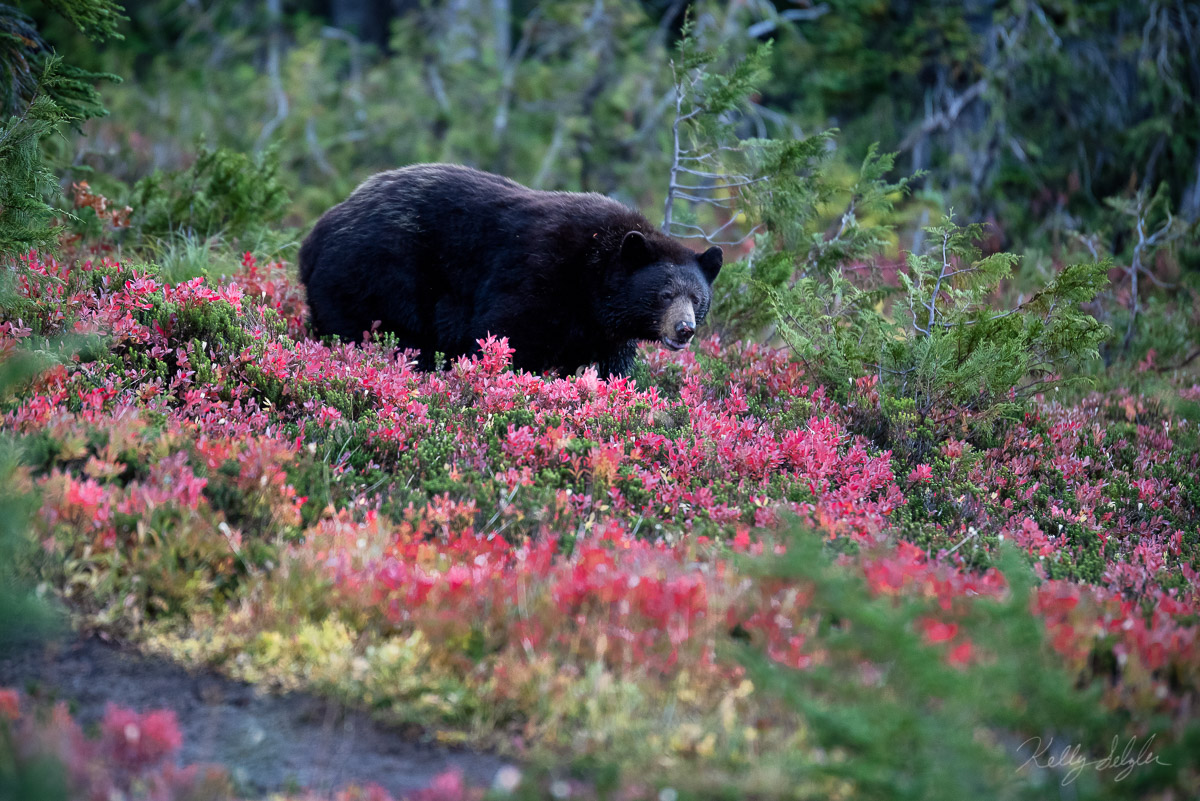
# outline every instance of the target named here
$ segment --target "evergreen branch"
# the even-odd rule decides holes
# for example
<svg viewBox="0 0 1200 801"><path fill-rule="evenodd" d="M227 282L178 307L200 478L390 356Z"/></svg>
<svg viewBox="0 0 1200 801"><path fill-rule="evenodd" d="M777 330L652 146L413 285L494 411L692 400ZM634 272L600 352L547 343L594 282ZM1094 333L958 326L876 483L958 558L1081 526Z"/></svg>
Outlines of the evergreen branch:
<svg viewBox="0 0 1200 801"><path fill-rule="evenodd" d="M804 259L805 267L796 273L789 284L789 288L794 287L797 282L806 278L815 270L822 255L841 243L843 236L855 219L855 208L858 198L853 195L847 208L841 217L839 228L831 238L815 243L809 249Z"/></svg>
<svg viewBox="0 0 1200 801"><path fill-rule="evenodd" d="M112 0L46 0L47 5L90 39L101 40L106 38L123 39L117 30L118 24L129 19L123 13L123 7Z"/></svg>

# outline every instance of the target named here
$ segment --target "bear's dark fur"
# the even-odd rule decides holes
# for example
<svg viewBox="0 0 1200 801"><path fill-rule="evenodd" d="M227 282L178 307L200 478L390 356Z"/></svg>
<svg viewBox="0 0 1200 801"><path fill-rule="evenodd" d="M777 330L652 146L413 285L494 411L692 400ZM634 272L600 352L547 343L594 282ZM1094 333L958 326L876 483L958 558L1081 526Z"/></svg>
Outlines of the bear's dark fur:
<svg viewBox="0 0 1200 801"><path fill-rule="evenodd" d="M712 284L723 263L718 246L699 254L654 230L644 216L602 195L531 190L505 178L457 165L425 164L377 174L320 219L302 245L299 256L300 277L306 287L313 331L357 342L378 321L380 330L396 334L400 347L420 349L419 366L430 370L436 351L451 357L478 351L476 341L490 334L508 337L516 367L535 372L573 373L578 367L596 362L602 375L628 375L639 340L658 340L675 349L684 348L708 312Z"/></svg>

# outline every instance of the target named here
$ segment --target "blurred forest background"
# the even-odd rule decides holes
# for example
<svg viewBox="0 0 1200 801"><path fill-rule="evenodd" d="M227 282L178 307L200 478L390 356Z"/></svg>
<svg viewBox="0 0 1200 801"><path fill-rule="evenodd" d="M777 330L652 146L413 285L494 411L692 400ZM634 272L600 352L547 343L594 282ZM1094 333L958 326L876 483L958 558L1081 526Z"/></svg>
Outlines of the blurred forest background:
<svg viewBox="0 0 1200 801"><path fill-rule="evenodd" d="M672 181L680 32L690 17L710 91L750 57L754 80L730 79L744 95L718 109L726 140L808 141L821 144L787 169L823 180L797 214L816 236L834 240L849 216L856 225L878 225L884 241L871 254L839 253L840 268L860 257L884 272L925 247L926 228L952 209L957 222L989 222L982 251L1010 250L1021 257L1014 280L1002 285L1016 302L1070 261L1113 259L1109 286L1087 310L1115 333L1101 350L1107 361L1142 358L1153 348L1160 364L1182 365L1197 354L1194 290L1199 262L1192 235L1200 209L1200 5L1190 2L938 0L885 0L692 2L688 0L139 0L122 7L92 0L0 5L1 60L12 78L4 112L21 118L55 52L61 105L74 122L40 144L64 198L80 180L119 208L129 203L138 241L156 248L159 262L204 261L216 243L285 255L317 217L373 172L419 161L455 161L502 173L536 188L603 192L642 209L657 223ZM731 224L735 242L759 220L734 198L717 205L715 217L680 217L700 229ZM860 167L875 142L884 154L882 203L865 209ZM748 240L727 251L727 262L751 253ZM76 209L98 204L86 193L73 199ZM55 78L42 91L55 96Z"/></svg>

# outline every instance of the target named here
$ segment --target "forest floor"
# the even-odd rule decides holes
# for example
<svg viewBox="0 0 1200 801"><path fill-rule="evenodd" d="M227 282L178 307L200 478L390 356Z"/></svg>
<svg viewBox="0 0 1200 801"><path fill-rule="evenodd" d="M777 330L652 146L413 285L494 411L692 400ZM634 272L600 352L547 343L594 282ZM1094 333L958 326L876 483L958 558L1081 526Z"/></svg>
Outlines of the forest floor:
<svg viewBox="0 0 1200 801"><path fill-rule="evenodd" d="M453 770L462 773L467 784L488 787L505 761L496 756L428 741L419 729L387 726L335 699L302 692L273 694L245 682L235 681L211 671L194 670L93 637L68 637L42 645L33 643L0 656L0 686L21 687L36 699L66 702L77 721L87 729L100 721L108 703L139 710L166 709L174 711L184 738L179 760L184 764L218 764L228 771L241 796L249 798L304 789L327 794L349 785L378 784L397 797L428 787L437 776Z"/></svg>

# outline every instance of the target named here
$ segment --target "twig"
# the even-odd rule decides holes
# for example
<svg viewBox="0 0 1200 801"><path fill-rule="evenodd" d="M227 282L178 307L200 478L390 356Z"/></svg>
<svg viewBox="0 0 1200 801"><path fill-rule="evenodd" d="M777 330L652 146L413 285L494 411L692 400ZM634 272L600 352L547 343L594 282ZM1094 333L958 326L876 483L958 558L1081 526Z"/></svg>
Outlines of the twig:
<svg viewBox="0 0 1200 801"><path fill-rule="evenodd" d="M309 151L319 170L328 177L335 178L337 174L328 161L323 150L320 146L316 132L316 117L309 117L305 126L305 136Z"/></svg>
<svg viewBox="0 0 1200 801"><path fill-rule="evenodd" d="M758 176L760 177L750 179L736 180L711 186L694 185L684 184L672 184L672 188L697 191L714 191L719 189L738 188L753 185L768 180L768 176ZM719 179L726 180L725 176L714 176Z"/></svg>
<svg viewBox="0 0 1200 801"><path fill-rule="evenodd" d="M1150 276L1143 264L1143 257L1145 253L1161 245L1169 243L1181 235L1175 228L1175 221L1168 209L1166 219L1154 233L1146 236L1146 214L1151 204L1147 202L1145 193L1139 193L1136 206L1131 212L1136 218L1135 229L1138 236L1138 241L1134 248L1130 266L1127 271L1131 282L1131 309L1126 334L1123 340L1122 349L1127 351L1132 341L1137 317L1140 312L1139 277L1143 273Z"/></svg>
<svg viewBox="0 0 1200 801"><path fill-rule="evenodd" d="M733 198L707 198L679 191L676 191L674 196L679 199L688 200L694 202L707 204L723 208L732 208L726 203L732 203Z"/></svg>
<svg viewBox="0 0 1200 801"><path fill-rule="evenodd" d="M775 31L779 26L779 21L792 22L813 21L819 18L831 10L829 3L822 3L816 6L809 8L789 9L778 13L775 18L762 20L753 24L747 28L746 34L749 38L754 39Z"/></svg>
<svg viewBox="0 0 1200 801"><path fill-rule="evenodd" d="M958 550L962 545L978 536L978 532L974 528L970 528L968 535L964 538L956 545L948 551L946 553L947 556Z"/></svg>
<svg viewBox="0 0 1200 801"><path fill-rule="evenodd" d="M665 202L664 213L663 231L668 232L671 228L674 200L674 189L670 188L676 184L681 157L680 134L680 126L684 94L681 82L679 81L675 63L671 61L671 67L675 88L675 117L672 127L672 139L673 157L669 172L668 191Z"/></svg>
<svg viewBox="0 0 1200 801"><path fill-rule="evenodd" d="M912 149L922 138L938 130L947 130L952 126L966 106L981 95L986 89L988 85L986 79L981 79L953 98L944 110L933 116L929 117L918 127L909 133L898 147L898 152L906 152Z"/></svg>
<svg viewBox="0 0 1200 801"><path fill-rule="evenodd" d="M1164 373L1169 371L1182 369L1200 356L1200 348L1198 348L1193 350L1190 354L1179 363L1174 365L1168 365L1157 368L1158 373Z"/></svg>
<svg viewBox="0 0 1200 801"><path fill-rule="evenodd" d="M949 233L943 233L943 242L942 247L943 263L941 271L935 285L930 301L926 306L929 311L929 318L927 324L927 329L932 329L935 321L936 311L936 303L943 280L947 275L946 271L949 267L947 250L949 237ZM924 333L928 336L928 330Z"/></svg>

